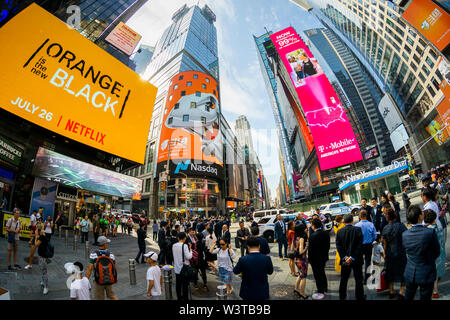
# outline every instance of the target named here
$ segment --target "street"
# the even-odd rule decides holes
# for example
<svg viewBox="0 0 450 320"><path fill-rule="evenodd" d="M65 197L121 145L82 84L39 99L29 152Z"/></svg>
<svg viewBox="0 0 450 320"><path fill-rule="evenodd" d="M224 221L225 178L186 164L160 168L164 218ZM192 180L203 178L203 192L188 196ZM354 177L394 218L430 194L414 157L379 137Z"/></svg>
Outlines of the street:
<svg viewBox="0 0 450 320"><path fill-rule="evenodd" d="M68 246L66 247L64 237L52 236L52 242L55 246L55 254L48 266L49 284L49 290L48 295L43 295L40 280L41 275L38 265L34 264L32 270L22 270L8 273L6 259L0 259L0 286L10 291L11 299L16 300L69 300L69 291L65 283L70 275L65 274L64 263L79 261L87 268L87 262L85 255L85 245L78 242L77 251L73 251L73 239L70 235ZM114 285L114 290L119 299L132 300L147 300L145 275L148 267L146 264L136 264L136 271L137 284L132 286L130 282L128 266L128 259L134 259L138 251L137 246L136 234L133 230L131 235L119 233L117 237L111 239L109 248L116 258L118 270L118 283ZM270 296L272 300L298 300L297 296L293 293L296 277L289 274L288 260L280 261L278 254L278 245L271 243L270 247L271 251L270 255L274 266L274 273L269 276ZM338 300L339 275L334 271L334 262L336 250L333 232L331 236L330 258L326 267L326 272L329 285L329 290L324 300ZM219 278L207 272L208 286L209 291L201 289L196 289L191 286L192 300L216 300L217 286L221 284ZM450 299L450 277L448 271L439 283L440 300ZM380 293L375 290L370 290L365 287L365 292L368 300L388 300L388 290ZM22 268L25 264L23 259L29 255L29 247L27 241L20 241L18 261ZM316 288L311 269L309 267L306 285L306 294L311 297ZM233 280L234 291L231 296L231 300L239 299L240 277L234 275ZM354 280L351 276L348 286L348 299L354 299ZM147 237L147 252L151 250L159 252L157 244ZM230 229L233 239L238 228L238 223L233 223ZM6 242L5 238L0 238L0 248L6 248ZM173 277L173 286L172 293L176 300L175 283L175 277ZM447 246L447 257L450 256L449 246ZM240 257L240 249L235 253ZM92 286L93 276L90 281ZM6 255L6 249L2 254Z"/></svg>

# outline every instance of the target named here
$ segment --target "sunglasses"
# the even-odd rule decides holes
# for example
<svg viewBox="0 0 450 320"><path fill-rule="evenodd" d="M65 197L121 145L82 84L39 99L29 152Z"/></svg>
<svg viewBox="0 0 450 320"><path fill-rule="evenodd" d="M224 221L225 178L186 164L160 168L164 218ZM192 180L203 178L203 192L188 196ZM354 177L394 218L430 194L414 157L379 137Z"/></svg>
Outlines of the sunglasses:
<svg viewBox="0 0 450 320"><path fill-rule="evenodd" d="M220 246L226 246L226 243L222 243L224 244L220 244Z"/></svg>

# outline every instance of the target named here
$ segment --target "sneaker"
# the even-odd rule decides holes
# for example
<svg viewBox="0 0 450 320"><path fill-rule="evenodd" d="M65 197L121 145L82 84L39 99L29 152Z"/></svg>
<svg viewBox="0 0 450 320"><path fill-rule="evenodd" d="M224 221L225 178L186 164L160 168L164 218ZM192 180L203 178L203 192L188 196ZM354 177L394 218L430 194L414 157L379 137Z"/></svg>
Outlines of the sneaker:
<svg viewBox="0 0 450 320"><path fill-rule="evenodd" d="M48 288L46 287L44 287L43 292L44 295L47 295L48 293Z"/></svg>
<svg viewBox="0 0 450 320"><path fill-rule="evenodd" d="M21 270L21 266L17 264L15 264L14 267L16 269Z"/></svg>
<svg viewBox="0 0 450 320"><path fill-rule="evenodd" d="M32 268L32 266L31 265L27 265L23 268L27 270L33 269Z"/></svg>
<svg viewBox="0 0 450 320"><path fill-rule="evenodd" d="M325 297L324 294L320 293L316 293L312 295L312 299L315 300L320 300L324 298Z"/></svg>
<svg viewBox="0 0 450 320"><path fill-rule="evenodd" d="M15 270L10 264L8 267L8 271L14 271Z"/></svg>

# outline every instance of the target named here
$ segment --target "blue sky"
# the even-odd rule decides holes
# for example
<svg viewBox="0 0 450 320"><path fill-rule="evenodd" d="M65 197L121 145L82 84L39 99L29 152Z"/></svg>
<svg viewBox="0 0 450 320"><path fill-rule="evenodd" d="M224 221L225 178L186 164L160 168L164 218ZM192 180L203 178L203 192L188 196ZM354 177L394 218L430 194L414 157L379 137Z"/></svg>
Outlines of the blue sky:
<svg viewBox="0 0 450 320"><path fill-rule="evenodd" d="M252 132L254 147L257 152L273 198L276 196L276 189L281 174L278 156L278 139L275 129L275 124L270 102L261 72L253 37L265 33L265 27L270 31L276 32L292 25L301 36L303 30L322 26L318 20L310 14L293 4L288 0L199 0L149 0L135 15L127 24L143 36L141 43L151 45L155 45L162 33L171 23L171 15L184 4L192 5L199 3L201 7L206 3L215 13L217 17L216 25L218 36L218 43L222 110L230 125L234 126L235 119L242 114L246 115L254 131Z"/></svg>

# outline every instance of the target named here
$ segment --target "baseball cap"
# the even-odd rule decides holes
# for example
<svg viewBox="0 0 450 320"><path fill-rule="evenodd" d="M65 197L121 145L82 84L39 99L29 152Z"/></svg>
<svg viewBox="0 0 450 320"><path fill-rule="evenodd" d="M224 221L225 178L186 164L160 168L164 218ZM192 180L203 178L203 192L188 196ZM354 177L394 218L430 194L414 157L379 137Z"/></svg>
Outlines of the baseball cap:
<svg viewBox="0 0 450 320"><path fill-rule="evenodd" d="M79 262L78 261L74 263L70 262L66 263L64 266L65 269L67 274L71 274L75 272L79 272L83 271L83 265Z"/></svg>
<svg viewBox="0 0 450 320"><path fill-rule="evenodd" d="M158 256L155 252L151 251L149 252L145 254L144 253L144 257L152 259L154 261L158 261Z"/></svg>
<svg viewBox="0 0 450 320"><path fill-rule="evenodd" d="M104 245L106 243L110 243L110 240L108 239L104 236L100 236L97 241L99 244L99 246Z"/></svg>

